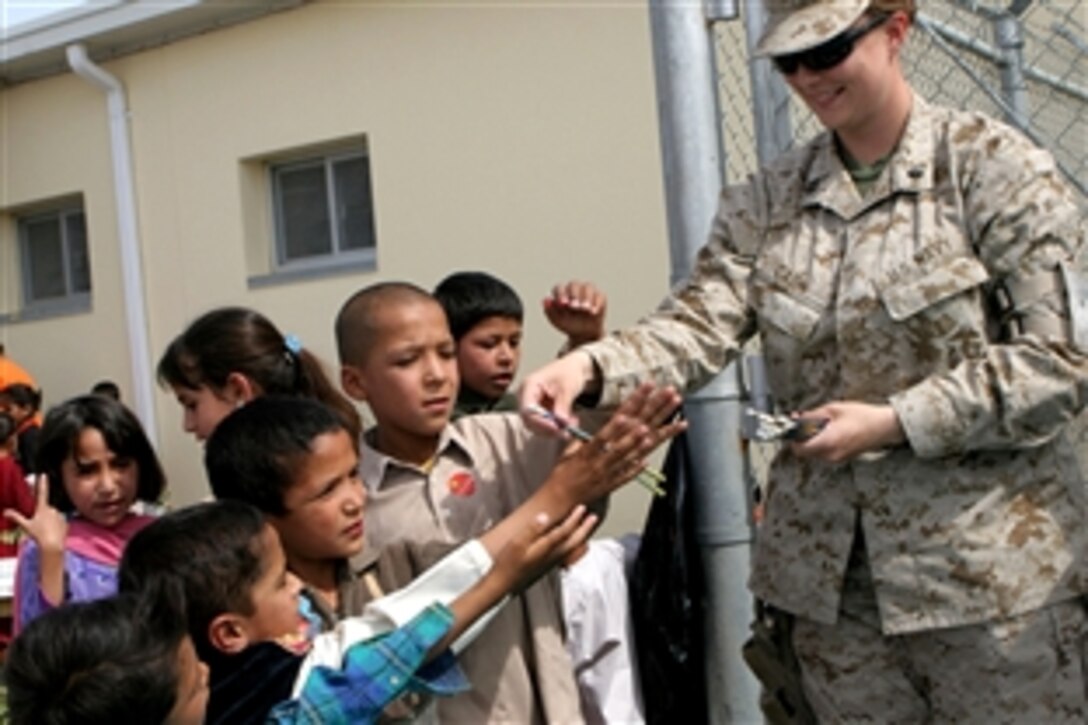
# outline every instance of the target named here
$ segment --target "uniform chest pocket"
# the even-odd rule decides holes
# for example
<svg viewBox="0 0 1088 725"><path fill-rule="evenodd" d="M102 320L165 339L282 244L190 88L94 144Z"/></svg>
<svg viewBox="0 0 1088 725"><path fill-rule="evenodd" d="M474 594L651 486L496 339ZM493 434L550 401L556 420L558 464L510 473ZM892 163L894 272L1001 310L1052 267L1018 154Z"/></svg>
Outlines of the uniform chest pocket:
<svg viewBox="0 0 1088 725"><path fill-rule="evenodd" d="M938 313L970 297L980 314L979 296L963 294L979 287L991 278L983 264L975 257L958 257L916 277L890 285L881 291L881 297L888 314L894 321L903 322L915 317L924 311Z"/></svg>

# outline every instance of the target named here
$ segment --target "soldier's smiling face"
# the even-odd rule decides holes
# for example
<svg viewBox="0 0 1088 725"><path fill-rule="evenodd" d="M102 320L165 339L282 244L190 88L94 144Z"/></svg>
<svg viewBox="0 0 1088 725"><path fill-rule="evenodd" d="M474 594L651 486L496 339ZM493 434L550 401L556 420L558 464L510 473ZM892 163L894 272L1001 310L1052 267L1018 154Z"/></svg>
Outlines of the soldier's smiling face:
<svg viewBox="0 0 1088 725"><path fill-rule="evenodd" d="M793 72L783 75L787 82L827 129L838 132L861 130L874 123L878 123L881 111L889 105L885 102L895 85L894 78L900 73L898 52L909 25L903 13L897 13L854 42L852 52L837 64L824 70L814 71L802 63ZM869 18L863 17L857 24L865 24Z"/></svg>

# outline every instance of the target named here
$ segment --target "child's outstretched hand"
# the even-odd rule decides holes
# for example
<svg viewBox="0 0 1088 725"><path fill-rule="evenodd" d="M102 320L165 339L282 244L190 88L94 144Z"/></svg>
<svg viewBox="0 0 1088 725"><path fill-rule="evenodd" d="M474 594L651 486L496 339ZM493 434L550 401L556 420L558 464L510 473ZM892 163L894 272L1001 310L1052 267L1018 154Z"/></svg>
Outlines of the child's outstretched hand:
<svg viewBox="0 0 1088 725"><path fill-rule="evenodd" d="M605 319L607 304L606 295L590 282L571 281L554 287L551 294L543 300L543 309L545 315L554 328L567 335L570 348L600 339L605 334Z"/></svg>
<svg viewBox="0 0 1088 725"><path fill-rule="evenodd" d="M565 559L570 552L584 544L589 538L598 522L597 515L587 514L585 506L579 505L561 522L554 525L546 514L540 513L535 516L530 526L519 532L504 546L496 557L492 570L494 576L498 577L505 589L515 593L527 587L554 565Z"/></svg>
<svg viewBox="0 0 1088 725"><path fill-rule="evenodd" d="M63 552L68 526L65 515L49 504L49 478L43 474L37 477L35 488L36 507L33 514L29 519L14 509L4 509L3 516L17 525L36 542L42 552Z"/></svg>
<svg viewBox="0 0 1088 725"><path fill-rule="evenodd" d="M650 383L642 385L623 402L605 425L588 442L571 444L551 475L565 479L564 486L575 502L588 502L607 495L640 473L645 464L646 457L662 443L672 438L686 428L686 421L672 418L681 401L679 394L671 387L660 388Z"/></svg>

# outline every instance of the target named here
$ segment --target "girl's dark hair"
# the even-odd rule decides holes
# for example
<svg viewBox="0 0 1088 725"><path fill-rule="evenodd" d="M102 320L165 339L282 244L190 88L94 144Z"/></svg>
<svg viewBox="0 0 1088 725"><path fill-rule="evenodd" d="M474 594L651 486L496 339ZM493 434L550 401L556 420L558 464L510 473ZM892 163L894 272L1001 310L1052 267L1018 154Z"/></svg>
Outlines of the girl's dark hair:
<svg viewBox="0 0 1088 725"><path fill-rule="evenodd" d="M13 642L6 655L5 674L9 712L13 725L65 725L119 722L162 723L175 706L179 675L177 662L179 647L185 635L184 620L175 601L168 597L152 600L126 594L96 601L66 604L35 619Z"/></svg>
<svg viewBox="0 0 1088 725"><path fill-rule="evenodd" d="M489 274L482 272L458 272L450 275L439 283L433 294L446 312L451 332L455 340L459 340L477 324L488 317L503 317L523 321L523 307L519 296L508 284Z"/></svg>
<svg viewBox="0 0 1088 725"><path fill-rule="evenodd" d="M39 435L36 459L37 472L50 476L49 499L52 506L65 513L72 512L74 507L63 484L62 463L76 451L81 433L88 428L94 428L100 432L108 448L117 456L133 459L138 467L138 483L136 499L147 502L157 502L165 487L165 476L154 451L139 421L133 413L121 403L99 395L84 395L67 401L49 410Z"/></svg>
<svg viewBox="0 0 1088 725"><path fill-rule="evenodd" d="M36 389L31 386L24 383L13 383L0 390L0 397L22 407L30 408L33 413L37 413L40 408L42 396L40 390Z"/></svg>
<svg viewBox="0 0 1088 725"><path fill-rule="evenodd" d="M205 466L212 491L217 499L239 500L256 507L264 513L278 516L288 513L283 503L285 494L297 481L299 471L312 452L314 440L321 435L347 429L337 414L319 401L304 398L280 396L263 396L232 412L216 428L205 444ZM357 439L352 437L353 445L357 445Z"/></svg>
<svg viewBox="0 0 1088 725"><path fill-rule="evenodd" d="M325 373L319 360L306 349L289 344L284 335L265 317L256 311L239 307L227 307L207 312L196 320L169 345L159 362L157 372L160 382L166 385L195 390L204 385L216 390L224 388L231 373L240 373L259 387L262 394L296 395L318 399L337 411L352 434L357 436L361 429L361 422L358 412L350 401L336 389Z"/></svg>
<svg viewBox="0 0 1088 725"><path fill-rule="evenodd" d="M253 507L238 501L216 501L196 504L164 515L138 532L126 546L119 569L119 590L160 598L163 591L179 591L185 604L186 625L198 654L203 661L209 662L216 653L208 638L209 625L218 616L225 613L251 615L255 610L251 590L262 574L260 536L266 524L263 515Z"/></svg>

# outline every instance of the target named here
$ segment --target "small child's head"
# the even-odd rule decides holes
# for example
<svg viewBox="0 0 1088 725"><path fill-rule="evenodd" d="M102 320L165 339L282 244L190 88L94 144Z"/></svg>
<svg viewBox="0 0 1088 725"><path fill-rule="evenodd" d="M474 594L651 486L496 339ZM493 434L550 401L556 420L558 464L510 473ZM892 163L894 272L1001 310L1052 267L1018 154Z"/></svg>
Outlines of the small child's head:
<svg viewBox="0 0 1088 725"><path fill-rule="evenodd" d="M358 474L357 440L334 412L316 400L266 395L229 415L216 429L205 446L205 464L212 491L218 499L240 500L261 510L278 533L289 561L332 562L356 555L363 549L363 515L366 493Z"/></svg>
<svg viewBox="0 0 1088 725"><path fill-rule="evenodd" d="M41 391L34 388L24 383L14 383L4 388L0 393L0 411L7 413L15 419L16 423L21 425L23 421L34 416L39 412L41 404Z"/></svg>
<svg viewBox="0 0 1088 725"><path fill-rule="evenodd" d="M219 501L196 504L167 514L142 529L126 546L119 571L120 591L148 594L174 590L183 592L188 630L200 659L211 662L217 654L236 654L253 644L299 634L305 623L299 612L300 583L287 569L284 553L277 534L257 509L238 501Z"/></svg>
<svg viewBox="0 0 1088 725"><path fill-rule="evenodd" d="M5 413L0 413L0 457L9 454L14 451L17 443L17 425L13 417Z"/></svg>
<svg viewBox="0 0 1088 725"><path fill-rule="evenodd" d="M341 414L349 428L358 431L360 426L357 412L326 376L319 360L293 336L284 336L264 315L250 309L232 307L212 310L196 320L170 344L160 360L157 371L160 382L171 387L184 411L183 428L204 441L218 423L237 407L261 395L274 394L295 395L320 399Z"/></svg>
<svg viewBox="0 0 1088 725"><path fill-rule="evenodd" d="M348 299L338 314L335 327L343 387L351 397L368 403L378 423L380 435L396 435L411 439L435 440L449 420L459 383L455 347L442 307L428 292L410 283L384 282L365 288Z"/></svg>
<svg viewBox="0 0 1088 725"><path fill-rule="evenodd" d="M117 401L121 401L121 394L120 387L114 382L110 380L103 380L94 384L89 393L111 398Z"/></svg>
<svg viewBox="0 0 1088 725"><path fill-rule="evenodd" d="M198 659L179 610L165 598L153 603L130 594L93 601L67 604L35 619L14 641L6 656L5 673L9 714L13 725L50 725L123 722L197 725L203 722L208 698L207 669Z"/></svg>
<svg viewBox="0 0 1088 725"><path fill-rule="evenodd" d="M483 272L460 272L447 277L436 287L434 295L446 312L451 332L457 344L457 358L462 387L467 388L488 399L497 399L505 393L513 381L519 366L523 319L523 304L516 292L503 281Z"/></svg>
<svg viewBox="0 0 1088 725"><path fill-rule="evenodd" d="M161 466L139 421L131 411L116 401L98 395L85 395L67 401L51 409L47 414L38 439L37 470L50 478L49 499L51 505L64 513L77 512L85 519L108 528L120 523L136 500L152 503L157 502L165 486L165 478Z"/></svg>

